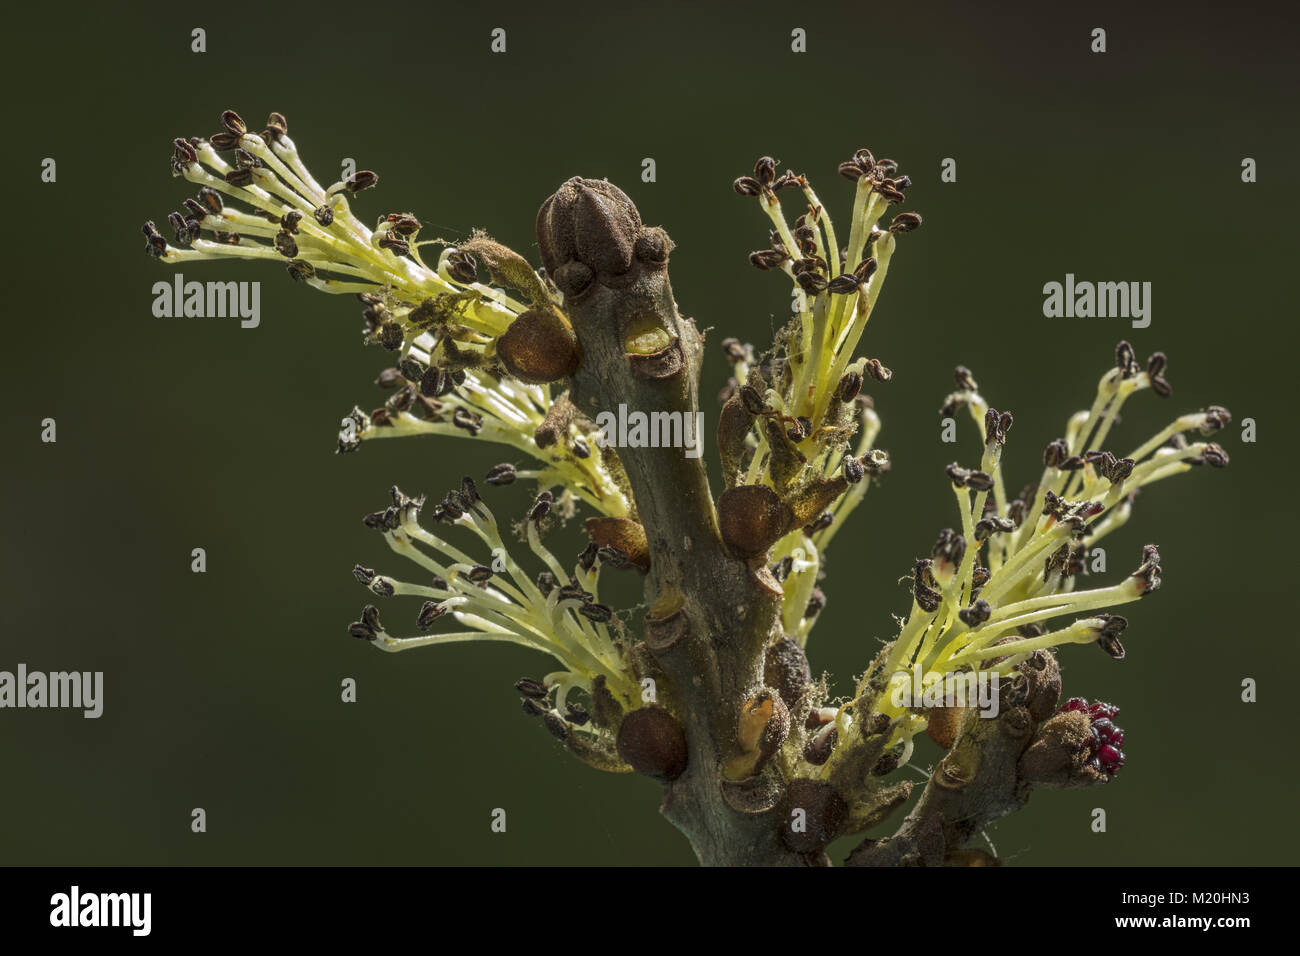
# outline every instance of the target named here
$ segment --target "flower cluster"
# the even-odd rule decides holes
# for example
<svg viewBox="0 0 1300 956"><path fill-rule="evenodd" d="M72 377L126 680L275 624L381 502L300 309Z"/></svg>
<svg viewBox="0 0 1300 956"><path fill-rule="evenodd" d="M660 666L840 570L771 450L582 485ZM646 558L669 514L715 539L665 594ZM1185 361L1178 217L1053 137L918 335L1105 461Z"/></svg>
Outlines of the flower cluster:
<svg viewBox="0 0 1300 956"><path fill-rule="evenodd" d="M421 632L397 637L382 624L377 606L368 605L349 633L389 652L466 641L504 641L545 653L560 663L562 669L518 685L529 713L543 718L548 728L580 755L609 765L616 762L612 730L639 694L631 677L630 642L612 608L598 601L600 571L606 564L622 565L625 556L593 546L585 550L570 573L542 542L539 534L556 500L548 490L539 495L522 526L528 547L547 569L534 578L526 574L511 555L496 519L470 478L464 478L461 485L430 510L436 522L468 529L489 552L484 564L420 523L425 497L408 497L395 486L390 490L392 505L364 517L365 525L381 532L389 547L421 569L419 581L401 580L357 564L352 573L371 593L384 598L414 597L422 600L410 630ZM570 697L576 689L592 702L594 713ZM430 632L444 618L454 622L460 629Z"/></svg>
<svg viewBox="0 0 1300 956"><path fill-rule="evenodd" d="M1102 611L1142 599L1161 585L1160 554L1154 545L1144 546L1137 568L1117 583L1102 587L1076 588L1088 568L1091 549L1130 518L1138 490L1205 464L1218 469L1229 463L1223 447L1208 439L1232 420L1221 405L1182 415L1123 456L1103 449L1127 397L1145 389L1167 397L1172 391L1164 376L1166 357L1157 351L1142 368L1128 342L1119 343L1113 367L1101 377L1093 404L1069 419L1063 436L1046 445L1040 479L1010 498L1003 479L1002 454L1014 416L988 406L968 368L956 368L957 387L940 410L947 417L965 405L978 427L983 449L977 468L953 463L946 468L961 518L961 530L943 529L929 557L917 561L913 569L913 605L897 636L862 678L855 699L838 709L841 737L856 711L890 718L889 746L901 745L901 761L911 756L914 735L925 730L931 716L912 693L919 673L922 688L953 674L970 673L1010 678L1034 652L1067 644L1095 644L1114 660L1126 654L1119 637L1129 623L1124 617ZM1123 760L1098 750L1099 759L1111 774ZM1084 615L1056 628L1048 622L1066 615ZM1099 745L1118 749L1118 744L1105 739Z"/></svg>
<svg viewBox="0 0 1300 956"><path fill-rule="evenodd" d="M166 264L258 258L282 263L291 277L325 293L356 295L363 303L364 340L394 353L394 363L380 374L378 384L392 392L384 405L369 412L356 408L342 421L338 450L350 452L369 439L413 435L470 435L505 444L540 460L541 466L525 473L568 497L580 498L599 513L622 516L631 510L615 456L591 453L597 428L552 394L552 384L571 372L579 358L558 291L517 254L480 233L462 243L420 238L423 224L409 212L387 213L370 229L353 213L352 201L378 184L378 174L365 169L324 187L308 170L281 114L272 112L263 131L253 132L235 111L222 114L222 129L211 136L174 139L171 172L198 186L198 195L168 217L175 238L168 242L153 222L145 223L146 251ZM438 247L437 259L425 260L427 247ZM496 284L480 281L482 265Z"/></svg>
<svg viewBox="0 0 1300 956"><path fill-rule="evenodd" d="M720 418L719 439L726 490L718 504L724 537L734 553L745 555L770 554L775 576L784 584L783 625L803 646L825 600L815 586L824 550L864 495L871 480L889 469L888 454L873 446L881 425L869 397L861 392L865 381L888 382L893 374L878 358L853 357L886 278L900 236L920 227L922 219L916 212L897 212L883 230L877 225L890 207L903 202L910 180L892 159L877 159L869 149L859 149L839 170L856 185L847 245L840 246L832 220L805 175L779 173L772 157L759 158L752 173L734 182L736 193L756 198L772 224L769 248L751 253L750 262L761 271L781 271L790 281L796 314L767 354L756 358L753 347L730 338L722 345L735 370ZM779 193L797 193L806 207L791 224L783 213Z"/></svg>

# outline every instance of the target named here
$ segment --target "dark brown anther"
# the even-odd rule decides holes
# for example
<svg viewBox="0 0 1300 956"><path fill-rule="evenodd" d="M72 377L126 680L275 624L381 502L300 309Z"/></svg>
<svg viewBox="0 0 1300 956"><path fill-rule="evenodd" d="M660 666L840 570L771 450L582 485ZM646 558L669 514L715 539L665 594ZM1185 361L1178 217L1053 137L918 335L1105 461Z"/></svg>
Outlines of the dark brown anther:
<svg viewBox="0 0 1300 956"><path fill-rule="evenodd" d="M858 290L860 283L856 275L852 273L841 273L829 282L827 286L828 291L832 294L846 295L854 293Z"/></svg>
<svg viewBox="0 0 1300 956"><path fill-rule="evenodd" d="M685 734L679 721L661 706L642 707L625 715L619 729L615 746L621 758L638 772L664 782L675 780L685 772L688 764L688 750Z"/></svg>
<svg viewBox="0 0 1300 956"><path fill-rule="evenodd" d="M919 214L912 212L904 212L896 215L893 219L888 229L890 233L896 235L913 231L920 227L923 221ZM901 202L902 193L897 190L881 190L882 194L892 201ZM894 199L895 195L901 198Z"/></svg>
<svg viewBox="0 0 1300 956"><path fill-rule="evenodd" d="M404 337L402 328L397 322L389 321L380 326L378 333L379 344L388 351L398 351L402 346Z"/></svg>
<svg viewBox="0 0 1300 956"><path fill-rule="evenodd" d="M263 165L260 159L250 152L241 148L235 151L235 164L239 167L253 169L262 168Z"/></svg>
<svg viewBox="0 0 1300 956"><path fill-rule="evenodd" d="M380 239L378 244L380 248L388 250L398 255L407 255L410 250L408 242L400 237L390 233L386 234Z"/></svg>
<svg viewBox="0 0 1300 956"><path fill-rule="evenodd" d="M274 245L277 251L286 258L296 258L298 253L298 248L296 242L290 234L286 232L281 232L276 234L274 241Z"/></svg>
<svg viewBox="0 0 1300 956"><path fill-rule="evenodd" d="M726 338L721 342L721 347L728 361L734 364L750 360L750 350L736 338Z"/></svg>
<svg viewBox="0 0 1300 956"><path fill-rule="evenodd" d="M557 714L550 712L543 713L543 724L547 731L556 739L562 741L566 740L569 734L569 728L567 722Z"/></svg>
<svg viewBox="0 0 1300 956"><path fill-rule="evenodd" d="M492 467L487 473L484 480L490 485L494 486L509 485L516 480L517 474L515 466L509 463L502 463Z"/></svg>
<svg viewBox="0 0 1300 956"><path fill-rule="evenodd" d="M809 295L815 295L825 290L828 284L825 276L818 272L809 269L795 274L796 281L802 290Z"/></svg>
<svg viewBox="0 0 1300 956"><path fill-rule="evenodd" d="M838 740L838 730L834 723L827 723L809 738L803 753L804 759L809 763L816 766L823 765L829 758Z"/></svg>
<svg viewBox="0 0 1300 956"><path fill-rule="evenodd" d="M417 628L422 631L428 630L438 618L442 617L448 611L444 604L433 601L425 601L417 617Z"/></svg>
<svg viewBox="0 0 1300 956"><path fill-rule="evenodd" d="M458 407L453 411L452 425L467 431L472 435L476 435L482 430L482 416L463 407Z"/></svg>
<svg viewBox="0 0 1300 956"><path fill-rule="evenodd" d="M215 216L219 216L223 210L223 201L219 192L211 187L205 186L199 190L197 201L202 204L208 214Z"/></svg>
<svg viewBox="0 0 1300 956"><path fill-rule="evenodd" d="M769 187L774 183L776 176L776 161L771 157L767 156L763 156L756 163L754 169L754 177L761 185Z"/></svg>
<svg viewBox="0 0 1300 956"><path fill-rule="evenodd" d="M761 271L767 271L779 268L788 257L786 253L773 249L755 251L749 254L749 262Z"/></svg>
<svg viewBox="0 0 1300 956"><path fill-rule="evenodd" d="M209 137L208 142L215 151L220 152L227 152L239 148L239 144L241 140L241 135L227 130L223 130Z"/></svg>
<svg viewBox="0 0 1300 956"><path fill-rule="evenodd" d="M400 413L408 411L415 400L415 394L413 389L407 387L396 391L388 400L387 405L394 413Z"/></svg>
<svg viewBox="0 0 1300 956"><path fill-rule="evenodd" d="M447 254L446 269L450 278L462 284L471 284L478 281L477 260L471 253L461 250Z"/></svg>
<svg viewBox="0 0 1300 956"><path fill-rule="evenodd" d="M839 399L843 402L852 402L860 392L863 382L862 375L851 369L841 379L838 385L837 392Z"/></svg>
<svg viewBox="0 0 1300 956"><path fill-rule="evenodd" d="M880 360L872 358L867 360L864 366L864 371L874 380L881 383L888 383L892 378L893 374L891 370L883 365Z"/></svg>
<svg viewBox="0 0 1300 956"><path fill-rule="evenodd" d="M290 259L285 268L289 270L289 276L296 282L301 282L316 277L316 266L301 259Z"/></svg>
<svg viewBox="0 0 1300 956"><path fill-rule="evenodd" d="M420 394L428 398L439 398L451 392L454 386L446 370L432 365L424 371L419 380L418 387Z"/></svg>
<svg viewBox="0 0 1300 956"><path fill-rule="evenodd" d="M1232 422L1231 412L1223 406L1213 405L1204 409L1205 419L1199 428L1200 433L1205 437L1224 428Z"/></svg>
<svg viewBox="0 0 1300 956"><path fill-rule="evenodd" d="M551 508L554 503L554 495L549 491L542 491L536 499L528 514L527 519L537 525L550 514Z"/></svg>
<svg viewBox="0 0 1300 956"><path fill-rule="evenodd" d="M855 161L847 161L839 164L838 171L841 176L855 182L864 174L862 169Z"/></svg>
<svg viewBox="0 0 1300 956"><path fill-rule="evenodd" d="M174 237L176 242L183 245L190 245L201 233L199 220L194 218L187 219L180 212L172 212L168 218L174 232Z"/></svg>
<svg viewBox="0 0 1300 956"><path fill-rule="evenodd" d="M414 216L408 213L390 214L386 217L386 221L391 224L390 231L402 237L407 238L417 233L422 227L422 223Z"/></svg>
<svg viewBox="0 0 1300 956"><path fill-rule="evenodd" d="M942 594L937 588L937 584L931 571L932 563L931 559L921 559L915 563L913 573L914 579L913 590L914 598L919 607L928 614L937 611L942 601Z"/></svg>
<svg viewBox="0 0 1300 956"><path fill-rule="evenodd" d="M539 572L536 582L537 586L543 597L548 597L553 590L555 590L557 583L552 573L548 571Z"/></svg>
<svg viewBox="0 0 1300 956"><path fill-rule="evenodd" d="M971 628L975 628L987 621L991 615L992 611L991 607L985 599L978 599L966 608L959 611L958 615L962 622Z"/></svg>
<svg viewBox="0 0 1300 956"><path fill-rule="evenodd" d="M1137 578L1140 593L1146 594L1157 589L1161 583L1161 568L1159 551L1155 545L1147 545L1143 547L1142 558L1142 563L1132 577Z"/></svg>
<svg viewBox="0 0 1300 956"><path fill-rule="evenodd" d="M989 407L985 416L985 426L986 442L1004 445L1007 433L1014 422L1014 418L1010 412L1003 412L999 413L997 409Z"/></svg>
<svg viewBox="0 0 1300 956"><path fill-rule="evenodd" d="M361 170L354 173L345 180L344 185L347 191L354 195L360 192L373 187L377 184L378 174L369 170Z"/></svg>
<svg viewBox="0 0 1300 956"><path fill-rule="evenodd" d="M1010 518L992 515L981 518L975 525L975 537L977 541L984 541L996 533L1008 533L1016 529L1016 522Z"/></svg>
<svg viewBox="0 0 1300 956"><path fill-rule="evenodd" d="M970 369L963 365L957 365L954 370L954 377L957 385L960 390L970 392L977 392L979 387L973 376Z"/></svg>
<svg viewBox="0 0 1300 956"><path fill-rule="evenodd" d="M878 268L878 261L873 257L868 257L859 264L854 271L854 275L858 278L859 283L866 283L874 275Z"/></svg>
<svg viewBox="0 0 1300 956"><path fill-rule="evenodd" d="M762 189L761 185L755 178L744 176L737 179L733 182L733 189L739 194L743 196L752 197L760 195Z"/></svg>
<svg viewBox="0 0 1300 956"><path fill-rule="evenodd" d="M936 560L955 568L961 564L967 549L967 543L965 538L950 528L943 528L939 534L936 543L932 546L931 557Z"/></svg>
<svg viewBox="0 0 1300 956"><path fill-rule="evenodd" d="M241 135L247 132L247 127L245 123L238 113L232 110L227 110L222 113L222 122L224 126L228 131Z"/></svg>
<svg viewBox="0 0 1300 956"><path fill-rule="evenodd" d="M1152 390L1162 397L1169 397L1172 393L1172 388L1164 377L1164 372L1167 366L1167 358L1163 352L1155 352L1149 358L1147 364L1147 374Z"/></svg>
<svg viewBox="0 0 1300 956"><path fill-rule="evenodd" d="M171 167L174 173L183 174L187 168L197 162L197 154L193 146L184 139L178 138L173 141L174 146L171 159Z"/></svg>
<svg viewBox="0 0 1300 956"><path fill-rule="evenodd" d="M147 240L146 252L155 258L161 258L166 255L167 247L166 240L157 229L153 221L147 221L141 229Z"/></svg>
<svg viewBox="0 0 1300 956"><path fill-rule="evenodd" d="M804 610L803 619L811 619L817 616L825 608L827 599L823 591L818 587L814 587L811 592L808 602Z"/></svg>
<svg viewBox="0 0 1300 956"><path fill-rule="evenodd" d="M1046 447L1043 453L1044 466L1059 469L1069 457L1069 446L1064 438L1056 438Z"/></svg>
<svg viewBox="0 0 1300 956"><path fill-rule="evenodd" d="M786 434L792 442L797 443L807 438L811 433L812 429L811 420L803 415L792 420L786 420Z"/></svg>
<svg viewBox="0 0 1300 956"><path fill-rule="evenodd" d="M606 605L597 603L585 603L576 610L579 614L596 623L609 623L613 618L613 612L611 608Z"/></svg>
<svg viewBox="0 0 1300 956"><path fill-rule="evenodd" d="M287 135L287 120L284 115L278 112L271 112L268 117L265 128L261 137L269 143L278 141L280 138Z"/></svg>
<svg viewBox="0 0 1300 956"><path fill-rule="evenodd" d="M237 168L227 172L224 177L226 182L231 185L237 187L245 187L250 185L254 178L252 169L248 168Z"/></svg>
<svg viewBox="0 0 1300 956"><path fill-rule="evenodd" d="M842 461L842 473L846 481L850 484L856 484L862 480L866 475L866 471L862 461L857 458L847 454Z"/></svg>
<svg viewBox="0 0 1300 956"><path fill-rule="evenodd" d="M1211 442L1206 444L1202 454L1201 460L1212 467L1221 468L1228 466L1230 460L1228 454L1219 444Z"/></svg>
<svg viewBox="0 0 1300 956"><path fill-rule="evenodd" d="M426 370L427 365L409 356L400 360L397 370L401 373L401 377L413 383L418 382Z"/></svg>
<svg viewBox="0 0 1300 956"><path fill-rule="evenodd" d="M322 205L314 210L313 215L318 224L324 227L328 227L333 223L334 217L333 209L328 205Z"/></svg>
<svg viewBox="0 0 1300 956"><path fill-rule="evenodd" d="M1116 347L1115 360L1115 365L1119 372L1122 379L1132 378L1138 374L1139 369L1135 351L1129 342L1121 340Z"/></svg>

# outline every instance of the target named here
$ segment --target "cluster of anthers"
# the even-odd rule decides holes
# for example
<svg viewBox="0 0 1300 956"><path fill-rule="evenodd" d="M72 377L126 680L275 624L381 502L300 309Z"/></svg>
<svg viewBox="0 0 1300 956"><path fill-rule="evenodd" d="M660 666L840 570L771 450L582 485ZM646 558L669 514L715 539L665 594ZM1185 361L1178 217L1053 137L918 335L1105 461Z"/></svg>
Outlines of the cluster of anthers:
<svg viewBox="0 0 1300 956"><path fill-rule="evenodd" d="M323 187L304 164L281 113L272 113L261 133L250 130L237 112L225 111L217 134L173 140L172 173L199 186L197 195L168 217L175 237L167 242L152 221L143 226L148 253L167 264L253 258L283 263L290 277L327 293L356 295L363 304L363 339L394 354L376 383L391 393L384 405L367 412L356 406L341 423L338 449L348 453L369 439L418 435L469 435L508 445L539 460L541 466L521 473L556 491L566 509L579 498L600 514L625 516L631 507L616 460L594 448L597 428L551 394L552 386L575 369L581 355L554 285L519 255L480 232L464 242L420 238L423 223L409 212L383 214L371 230L353 214L352 200L378 183L378 175L366 169ZM429 246L438 247L437 260L424 261ZM495 286L480 280L483 265Z"/></svg>
<svg viewBox="0 0 1300 956"><path fill-rule="evenodd" d="M803 647L825 599L816 585L826 547L867 491L871 479L890 469L887 452L872 446L881 427L870 397L862 392L865 381L888 382L893 374L878 358L853 357L882 289L899 237L920 227L922 219L916 212L896 212L883 230L877 225L892 205L902 204L911 179L898 173L897 163L860 149L839 170L856 185L847 245L840 246L832 220L806 177L778 170L772 157L759 158L751 175L738 178L732 186L742 196L755 197L770 221L769 248L751 253L749 262L762 271L781 271L789 278L795 315L767 354L756 358L753 346L728 338L722 346L734 370L719 417L718 436L725 489L718 502L720 529L730 550L741 557L768 555L774 575L784 586L783 630ZM786 220L778 193L796 192L805 206L792 225Z"/></svg>
<svg viewBox="0 0 1300 956"><path fill-rule="evenodd" d="M1103 539L1129 520L1138 490L1198 466L1225 467L1229 458L1220 444L1206 440L1231 422L1229 411L1219 405L1183 415L1123 456L1104 450L1124 402L1133 393L1149 389L1164 397L1172 392L1164 376L1166 357L1157 351L1142 368L1128 342L1118 344L1115 365L1101 377L1093 404L1069 418L1064 435L1046 446L1041 477L1010 498L1003 480L1002 456L1013 415L988 406L968 368L956 368L957 391L949 395L940 413L949 417L965 405L978 427L984 450L977 467L946 466L961 520L960 530L943 529L929 557L916 562L912 574L913 606L896 639L883 650L860 681L855 699L827 712L825 718L843 734L855 712L890 718L887 747L901 746L899 764L911 755L914 735L927 729L946 746L954 729L926 701L930 688L957 674L1010 677L1039 651L1069 644L1096 644L1114 660L1124 659L1121 637L1129 621L1105 610L1140 600L1161 584L1160 554L1154 545L1144 546L1137 568L1117 583L1098 587L1077 587L1093 566L1090 553ZM1105 779L1124 762L1117 740L1094 738L1080 768ZM1061 627L1049 623L1065 615L1082 615ZM930 725L937 714L943 729ZM1093 720L1114 717L1097 712Z"/></svg>

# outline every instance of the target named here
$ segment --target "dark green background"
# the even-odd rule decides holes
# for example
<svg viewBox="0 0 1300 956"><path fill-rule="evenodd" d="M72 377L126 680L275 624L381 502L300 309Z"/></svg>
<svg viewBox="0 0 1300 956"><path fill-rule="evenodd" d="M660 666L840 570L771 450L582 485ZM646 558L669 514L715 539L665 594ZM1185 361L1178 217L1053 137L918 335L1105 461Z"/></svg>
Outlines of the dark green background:
<svg viewBox="0 0 1300 956"><path fill-rule="evenodd" d="M846 233L851 189L834 167L862 144L901 161L926 228L903 241L863 347L897 373L876 395L894 465L832 548L826 611L810 643L813 664L849 685L909 600L898 578L956 516L941 470L954 451L939 442L936 411L958 361L971 365L992 403L1017 413L1007 455L1013 485L1036 475L1039 450L1088 401L1119 337L1169 353L1173 400L1137 396L1114 443L1131 447L1178 413L1218 402L1259 423L1256 445L1228 432L1229 471L1203 469L1154 488L1110 547L1113 577L1126 572L1147 540L1161 544L1166 585L1130 610L1129 659L1118 665L1089 646L1064 652L1067 692L1119 702L1130 764L1105 790L1036 794L1028 807L991 830L1001 854L1016 864L1286 863L1294 859L1294 561L1294 313L1296 173L1294 16L1179 4L1176 14L1094 6L1089 12L989 12L972 5L745 5L714 14L700 6L590 9L568 4L479 12L440 5L156 6L145 13L27 5L9 25L6 47L3 627L0 668L104 670L106 714L95 722L68 711L0 711L0 863L218 863L679 864L694 860L686 841L656 814L658 787L644 778L603 776L576 763L520 712L512 680L549 669L545 659L505 645L455 646L388 657L345 634L367 596L348 573L354 561L404 571L359 516L384 504L389 484L434 495L510 454L463 440L382 442L336 457L336 423L354 402L373 408L384 355L358 347L358 304L317 294L260 264L191 264L187 278L263 280L262 325L151 316L151 285L172 272L142 255L141 221L164 218L192 189L168 174L170 138L215 131L221 109L236 108L253 124L279 109L318 177L349 156L382 178L355 206L364 217L409 208L437 235L460 236L478 225L536 259L532 222L538 203L571 174L611 178L676 240L672 277L681 308L701 324L766 345L788 306L786 283L748 267L745 253L764 244L765 218L728 186L764 151L811 177ZM1070 271L1082 279L1154 282L1152 327L1134 331L1119 320L1045 320L1040 287ZM520 514L529 495L522 486L490 494L498 514ZM727 372L713 351L702 392L712 396ZM1108 28L1109 53L1088 53L1091 27ZM1260 703L1239 702L1244 676L1260 680ZM493 26L508 28L508 53L488 53ZM341 678L358 680L359 703L339 703ZM58 444L39 443L43 417L58 419ZM57 184L38 181L42 157L58 159ZM792 27L808 30L808 54L789 52ZM940 159L957 158L958 182L939 183ZM188 51L193 26L207 28L208 53ZM1094 806L1109 810L1109 833L1089 831ZM1239 181L1244 156L1259 161L1259 183ZM189 573L194 546L207 548L208 573ZM489 832L493 807L508 810L508 833ZM189 832L194 806L207 809L208 833ZM553 543L562 555L578 550L572 526ZM639 181L644 156L657 160L658 182Z"/></svg>

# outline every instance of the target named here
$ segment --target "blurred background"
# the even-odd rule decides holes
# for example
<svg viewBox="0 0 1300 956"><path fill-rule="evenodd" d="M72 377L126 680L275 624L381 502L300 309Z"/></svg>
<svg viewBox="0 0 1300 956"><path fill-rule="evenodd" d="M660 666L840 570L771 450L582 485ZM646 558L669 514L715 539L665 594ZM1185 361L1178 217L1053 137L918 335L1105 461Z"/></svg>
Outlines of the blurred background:
<svg viewBox="0 0 1300 956"><path fill-rule="evenodd" d="M1286 542L1294 538L1294 390L1295 14L1181 4L1177 18L1113 3L1016 13L963 4L793 6L751 2L714 15L695 5L640 8L561 6L170 6L75 15L24 4L8 24L5 279L3 531L1 669L104 671L104 713L0 711L0 864L692 864L690 845L657 814L659 787L644 777L602 775L576 762L519 710L513 680L550 670L547 659L507 645L460 645L385 656L345 633L369 596L349 574L356 561L398 574L403 568L359 517L386 504L389 484L439 497L461 477L515 456L477 441L404 439L335 455L337 421L354 405L377 407L384 353L359 347L359 303L315 293L260 263L189 264L185 278L262 281L261 327L244 331L234 319L155 319L151 287L174 272L144 256L140 222L164 219L193 189L168 173L171 138L215 132L222 109L238 109L254 128L278 109L317 177L335 176L344 156L382 177L354 206L362 218L409 209L433 236L462 237L478 226L537 261L533 222L538 204L569 175L612 179L677 242L671 273L680 307L702 326L765 346L789 309L785 279L750 268L746 253L766 245L766 217L729 187L764 152L809 175L834 216L847 225L853 187L834 171L860 145L899 160L926 227L903 240L861 349L896 372L874 391L893 465L830 551L826 609L810 643L811 662L845 692L909 604L904 574L956 517L941 466L978 450L965 419L961 451L940 443L937 411L958 363L970 365L990 402L1017 415L1006 456L1010 486L1038 476L1041 449L1092 396L1120 338L1169 354L1173 399L1143 393L1128 404L1114 444L1133 447L1178 414L1220 402L1233 411L1228 471L1198 470L1142 494L1133 521L1109 542L1112 579L1129 571L1147 541L1161 545L1165 586L1131 607L1122 664L1087 646L1062 653L1067 693L1117 702L1129 763L1106 789L1038 793L989 834L1011 864L1273 864L1294 862L1296 764L1287 751L1297 648ZM1151 327L1114 319L1044 319L1041 286L1072 271L1079 279L1153 282ZM714 348L702 386L710 433L727 366ZM490 495L497 514L521 516L532 494L522 484ZM550 539L559 555L578 552L579 524ZM1108 833L1090 832L1091 808L1107 808ZM1244 677L1259 681L1259 703L1239 701ZM57 183L39 181L41 158L57 158ZM493 27L507 29L507 53L488 52ZM44 417L57 419L58 444L39 442ZM1107 53L1089 52L1092 28L1107 29ZM1241 183L1242 158L1258 161L1258 183ZM208 572L190 573L193 547L206 548ZM358 703L339 702L345 677L358 681ZM1259 441L1243 445L1238 425L1255 418ZM207 53L190 52L192 28L207 30ZM190 832L193 807L207 810L207 833ZM807 53L791 53L792 28L807 30ZM490 832L494 807L508 811L507 833ZM939 181L944 157L957 159L957 182ZM913 761L924 768L939 756L928 740ZM641 182L644 157L656 160L657 182Z"/></svg>

